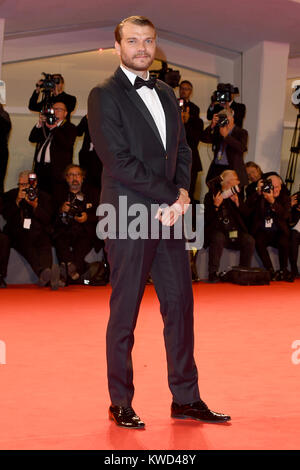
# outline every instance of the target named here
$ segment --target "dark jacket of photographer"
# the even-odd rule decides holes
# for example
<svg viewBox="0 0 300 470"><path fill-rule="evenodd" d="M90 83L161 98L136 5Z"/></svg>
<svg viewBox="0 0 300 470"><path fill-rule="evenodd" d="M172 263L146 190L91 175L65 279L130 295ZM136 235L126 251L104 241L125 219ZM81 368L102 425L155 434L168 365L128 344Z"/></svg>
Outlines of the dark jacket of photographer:
<svg viewBox="0 0 300 470"><path fill-rule="evenodd" d="M228 236L230 230L237 230L238 232L249 233L244 219L246 207L239 196L239 207L229 198L225 199L217 209L214 205L213 192L209 191L205 196L204 203L204 248L208 247L211 240L211 236L214 231L219 231ZM229 223L225 224L224 221L227 217Z"/></svg>
<svg viewBox="0 0 300 470"><path fill-rule="evenodd" d="M96 211L99 204L100 194L98 189L83 182L81 191L84 196L84 200L82 204L80 204L80 210L87 213L87 221L82 223L77 222L73 217L67 217L66 223L63 222L61 211L61 207L66 201L70 202L74 198L75 194L70 192L68 185L66 184L62 186L55 196L55 213L56 213L54 229L54 239L62 235L67 231L71 231L75 235L76 233L84 235L84 234L88 237L96 237L96 226L98 219L96 215Z"/></svg>
<svg viewBox="0 0 300 470"><path fill-rule="evenodd" d="M200 117L200 111L199 107L192 102L188 101L185 105L189 107L189 112L190 116L188 121L184 125L186 133L187 142L192 151L192 172L198 172L202 171L202 165L199 154L198 147L200 141L204 126L203 121Z"/></svg>
<svg viewBox="0 0 300 470"><path fill-rule="evenodd" d="M234 121L235 125L241 128L243 127L243 122L245 115L246 111L246 107L244 104L235 102L236 101L232 101L230 107L234 112ZM214 106L210 106L207 111L207 118L208 120L212 120L214 114L216 114L225 108L221 105L217 103Z"/></svg>
<svg viewBox="0 0 300 470"><path fill-rule="evenodd" d="M12 242L16 241L22 238L24 234L30 231L31 235L39 237L45 234L50 235L52 229L51 226L51 221L53 213L53 209L52 198L47 193L37 190L38 204L37 209L32 209L34 208L23 199L18 206L16 202L19 190L17 187L3 194L3 216L6 220L6 224L3 231L8 235ZM25 218L31 219L31 225L29 230L23 228Z"/></svg>
<svg viewBox="0 0 300 470"><path fill-rule="evenodd" d="M46 137L51 132L53 135L50 146L51 172L51 177L53 182L63 183L63 173L67 165L71 164L73 159L73 148L77 133L75 125L65 120L60 126L53 129L51 131L45 126ZM44 132L42 127L33 126L29 137L29 141L37 144L34 157L34 171L36 171L37 161L38 154L46 139Z"/></svg>
<svg viewBox="0 0 300 470"><path fill-rule="evenodd" d="M201 140L206 143L210 143L213 145L214 157L213 161L212 161L207 174L206 181L210 180L221 173L226 169L234 170L237 174L241 185L243 186L248 184L248 176L245 167L243 155L247 148L248 132L244 129L234 126L231 133L227 137L223 138L219 133L218 128L211 129L210 125L202 132ZM225 145L226 152L228 163L226 166L216 164L218 153L222 145Z"/></svg>
<svg viewBox="0 0 300 470"><path fill-rule="evenodd" d="M252 194L246 199L245 206L245 213L251 221L251 224L249 228L250 233L255 237L259 230L265 230L265 222L267 218L272 218L273 222L273 226L272 230L281 232L282 233L289 237L289 224L291 216L291 209L290 198L287 192L281 189L279 196L275 200L274 204L270 204L264 197L263 195L256 192Z"/></svg>
<svg viewBox="0 0 300 470"><path fill-rule="evenodd" d="M70 120L70 115L75 108L76 104L76 97L72 95L70 95L64 92L63 92L55 96L54 95L51 99L52 104L53 103L58 102L63 102L65 105L68 112L67 119ZM42 112L43 108L46 103L45 99L38 101L40 94L35 91L34 91L29 101L29 105L28 106L29 110L38 112Z"/></svg>

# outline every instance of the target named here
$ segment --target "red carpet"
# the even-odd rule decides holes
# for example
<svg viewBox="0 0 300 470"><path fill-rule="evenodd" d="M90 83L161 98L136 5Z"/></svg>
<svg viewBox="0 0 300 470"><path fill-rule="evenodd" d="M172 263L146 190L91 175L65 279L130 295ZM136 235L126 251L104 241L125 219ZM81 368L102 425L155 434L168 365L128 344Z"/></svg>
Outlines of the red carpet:
<svg viewBox="0 0 300 470"><path fill-rule="evenodd" d="M227 425L215 425L173 420L169 417L170 395L167 385L165 355L162 336L162 323L153 286L147 286L137 327L134 355L136 396L133 406L146 423L146 430L127 430L116 427L107 417L109 401L106 384L105 335L110 287L71 287L55 292L33 286L10 286L1 292L0 339L6 346L6 364L0 364L0 449L124 449L128 450L151 449L155 450L196 449L202 450L231 449L300 449L300 408L299 399L300 365L292 363L293 342L300 339L300 280L293 283L273 283L269 286L257 287L244 287L227 284L222 285L194 284L195 308L196 357L201 395L211 409L231 414L233 420Z"/></svg>

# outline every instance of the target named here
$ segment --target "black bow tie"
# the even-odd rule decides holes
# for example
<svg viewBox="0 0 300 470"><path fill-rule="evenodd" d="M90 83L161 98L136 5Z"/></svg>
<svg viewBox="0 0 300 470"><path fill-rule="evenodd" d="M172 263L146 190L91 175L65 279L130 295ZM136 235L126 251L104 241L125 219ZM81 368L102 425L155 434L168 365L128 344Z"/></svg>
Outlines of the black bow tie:
<svg viewBox="0 0 300 470"><path fill-rule="evenodd" d="M135 80L134 85L135 89L138 89L144 86L146 86L151 89L153 89L156 83L156 79L157 78L153 77L148 80L144 80L138 76L137 76Z"/></svg>

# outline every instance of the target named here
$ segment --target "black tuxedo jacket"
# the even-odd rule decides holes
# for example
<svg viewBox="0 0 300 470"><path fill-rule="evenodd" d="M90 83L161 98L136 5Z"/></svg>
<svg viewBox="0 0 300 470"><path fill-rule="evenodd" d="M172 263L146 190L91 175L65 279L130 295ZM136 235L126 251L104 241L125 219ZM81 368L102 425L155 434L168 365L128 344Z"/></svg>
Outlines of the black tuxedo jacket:
<svg viewBox="0 0 300 470"><path fill-rule="evenodd" d="M89 95L88 104L88 121L91 139L98 155L103 163L101 202L113 204L118 214L119 202L119 196L127 196L128 206L135 203L141 203L150 208L151 203L162 203L173 204L178 197L178 188L182 187L188 191L190 182L191 151L187 143L178 103L172 88L162 81L158 80L155 88L164 109L166 120L166 149L165 149L156 125L148 109L122 70L118 68L114 75L103 85L94 88Z"/></svg>
<svg viewBox="0 0 300 470"><path fill-rule="evenodd" d="M54 135L50 145L51 171L53 180L56 181L62 182L64 178L63 173L67 165L71 164L73 159L73 147L77 133L75 125L67 121L66 121L58 127L53 129L52 131ZM34 170L37 162L37 157L42 145L45 141L45 137L43 132L43 128L39 128L35 126L32 130L29 137L29 141L37 144L34 157ZM46 127L47 136L49 131Z"/></svg>

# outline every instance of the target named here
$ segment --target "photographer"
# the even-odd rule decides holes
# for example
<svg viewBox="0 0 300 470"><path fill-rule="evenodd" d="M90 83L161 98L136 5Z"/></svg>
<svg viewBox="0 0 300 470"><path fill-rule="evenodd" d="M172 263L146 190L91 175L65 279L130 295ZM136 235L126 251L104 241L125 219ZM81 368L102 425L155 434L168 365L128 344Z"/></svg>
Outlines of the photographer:
<svg viewBox="0 0 300 470"><path fill-rule="evenodd" d="M7 166L8 160L8 141L9 135L11 128L11 121L8 113L4 109L2 104L0 102L0 195L4 190L4 181L6 173Z"/></svg>
<svg viewBox="0 0 300 470"><path fill-rule="evenodd" d="M263 174L261 169L260 166L255 163L256 162L248 161L245 166L248 178L249 183L246 188L246 197L248 197L252 194L255 193L258 181L261 179Z"/></svg>
<svg viewBox="0 0 300 470"><path fill-rule="evenodd" d="M77 132L75 125L66 120L67 110L65 103L61 102L57 102L53 106L50 113L46 116L41 112L38 124L32 129L29 137L29 141L37 144L34 157L34 170L38 177L40 189L54 195L55 189L63 183L63 171L68 164L72 163L73 157L73 148Z"/></svg>
<svg viewBox="0 0 300 470"><path fill-rule="evenodd" d="M3 201L3 215L7 223L4 228L4 232L8 235L12 245L28 262L39 279L39 286L45 286L50 283L52 289L57 289L59 280L59 270L57 265L52 265L52 250L50 238L51 228L50 223L53 211L51 197L46 193L38 189L36 175L29 170L20 173L18 181L18 188L13 189L4 194Z"/></svg>
<svg viewBox="0 0 300 470"><path fill-rule="evenodd" d="M56 194L56 203L57 211L53 237L59 262L61 266L61 272L66 283L67 277L72 281L78 281L80 277L86 270L86 264L84 259L93 246L96 235L96 222L97 224L96 210L99 203L99 190L85 184L83 170L77 165L69 165L65 170L65 177L66 183L60 193Z"/></svg>
<svg viewBox="0 0 300 470"><path fill-rule="evenodd" d="M36 88L33 93L29 101L28 109L32 111L43 112L45 106L53 104L57 102L64 102L67 110L67 114L66 119L70 121L70 115L75 108L76 104L76 97L68 94L63 91L64 85L64 80L61 74L44 74L45 78L39 80L36 84ZM41 95L42 92L42 99L38 101Z"/></svg>
<svg viewBox="0 0 300 470"><path fill-rule="evenodd" d="M248 179L245 167L243 154L247 149L247 145L248 133L245 129L241 129L234 124L233 114L231 110L224 110L216 114L214 114L211 125L206 128L202 134L201 140L206 143L212 143L214 158L210 165L206 179L207 182L218 176L227 169L234 170L237 174L241 185L243 186L248 183Z"/></svg>
<svg viewBox="0 0 300 470"><path fill-rule="evenodd" d="M2 231L0 231L0 288L5 288L6 286L5 278L7 274L7 269L10 251L10 244L9 239L6 234L2 233ZM0 196L0 214L2 214L3 210L3 202L1 194Z"/></svg>
<svg viewBox="0 0 300 470"><path fill-rule="evenodd" d="M234 114L234 122L239 128L243 128L243 122L245 115L246 111L246 107L244 104L235 102L234 99L234 95L239 93L238 88L234 87L230 84L225 84L221 83L217 85L217 89L214 93L211 98L211 104L207 111L207 120L213 120L213 115L218 113L223 110L232 110Z"/></svg>
<svg viewBox="0 0 300 470"><path fill-rule="evenodd" d="M214 283L219 281L218 272L223 249L227 248L240 251L240 267L250 267L255 245L253 237L249 234L243 219L244 215L244 204L239 195L239 180L235 171L225 170L219 177L209 182L210 191L206 194L204 201L204 248L209 247L209 282Z"/></svg>
<svg viewBox="0 0 300 470"><path fill-rule="evenodd" d="M195 201L194 195L198 172L202 171L202 166L198 149L200 139L204 126L203 121L200 117L200 110L197 105L190 101L190 99L193 89L192 83L187 80L183 80L180 84L179 89L179 105L181 106L182 114L182 118L184 125L186 134L187 142L192 151L192 158L191 179L189 191L189 196L192 203Z"/></svg>
<svg viewBox="0 0 300 470"><path fill-rule="evenodd" d="M82 136L84 133L84 137L82 147L79 152L79 163L80 167L84 170L85 174L85 182L101 190L102 163L100 159L95 151L93 144L91 141L88 126L88 117L89 116L85 115L77 126L77 136Z"/></svg>
<svg viewBox="0 0 300 470"><path fill-rule="evenodd" d="M246 200L247 215L252 218L250 231L255 239L256 249L265 269L269 270L271 280L282 280L292 282L294 278L287 268L289 251L289 238L290 234L289 225L291 204L289 195L282 185L281 177L273 174L267 178L259 181L257 185L257 191L249 196ZM277 248L279 253L279 258L280 270L275 273L267 248L269 246Z"/></svg>
<svg viewBox="0 0 300 470"><path fill-rule="evenodd" d="M299 277L299 272L297 264L298 260L298 253L300 241L300 190L297 193L291 196L291 205L292 209L291 214L291 220L290 243L290 251L289 255L292 275L295 277Z"/></svg>

